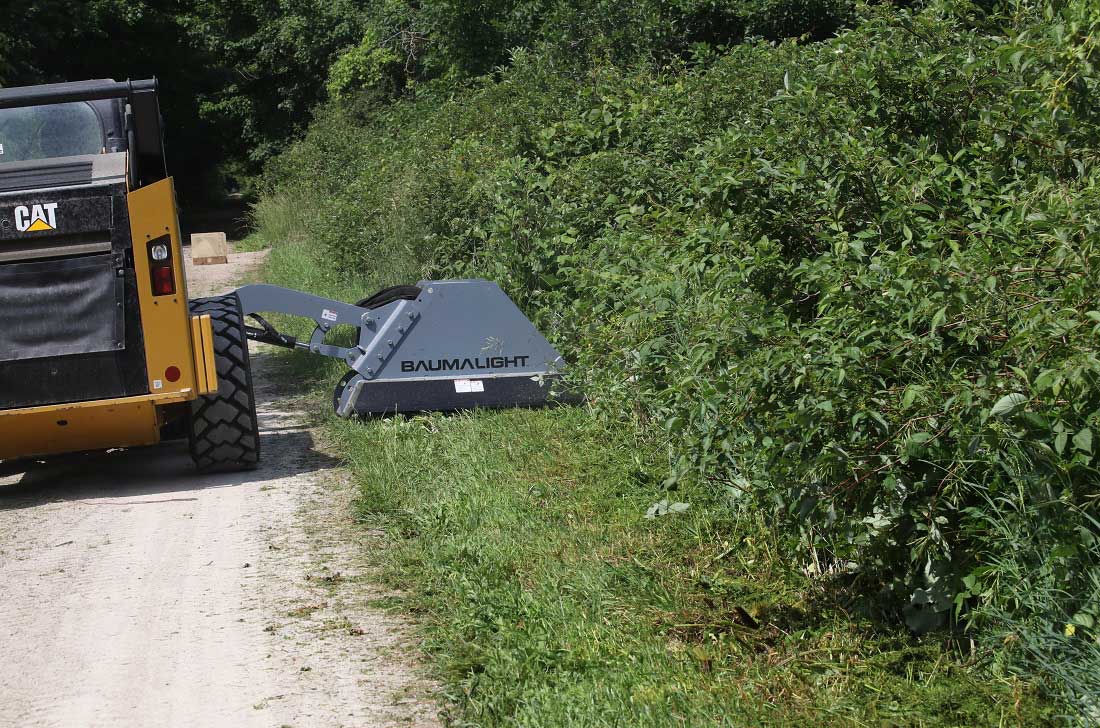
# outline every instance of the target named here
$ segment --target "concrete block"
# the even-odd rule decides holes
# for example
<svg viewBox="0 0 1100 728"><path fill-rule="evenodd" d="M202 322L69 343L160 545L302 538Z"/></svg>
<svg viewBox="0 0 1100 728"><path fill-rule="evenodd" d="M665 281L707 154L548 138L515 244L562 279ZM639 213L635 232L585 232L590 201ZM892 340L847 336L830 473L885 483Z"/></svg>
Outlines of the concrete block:
<svg viewBox="0 0 1100 728"><path fill-rule="evenodd" d="M191 236L192 259L194 264L199 265L226 264L228 260L228 247L225 232L214 232L212 233L196 233Z"/></svg>

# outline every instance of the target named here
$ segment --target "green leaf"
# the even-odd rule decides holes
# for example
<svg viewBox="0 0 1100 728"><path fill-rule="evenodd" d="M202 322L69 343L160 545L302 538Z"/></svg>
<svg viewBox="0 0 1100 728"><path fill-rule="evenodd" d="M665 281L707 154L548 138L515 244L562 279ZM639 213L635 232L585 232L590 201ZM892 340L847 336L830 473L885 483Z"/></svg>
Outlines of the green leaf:
<svg viewBox="0 0 1100 728"><path fill-rule="evenodd" d="M1084 611L1079 611L1070 619L1071 623L1086 628L1091 628L1095 625L1095 620L1093 616Z"/></svg>
<svg viewBox="0 0 1100 728"><path fill-rule="evenodd" d="M1055 370L1045 370L1035 379L1034 388L1040 392L1045 391L1052 388L1058 374Z"/></svg>
<svg viewBox="0 0 1100 728"><path fill-rule="evenodd" d="M994 417L1002 417L1007 416L1015 412L1028 402L1028 397L1020 393L1012 393L1003 397L996 402L989 414Z"/></svg>
<svg viewBox="0 0 1100 728"><path fill-rule="evenodd" d="M1092 434L1090 428L1084 428L1074 435L1072 442L1077 449L1092 454Z"/></svg>
<svg viewBox="0 0 1100 728"><path fill-rule="evenodd" d="M666 498L650 506L645 515L645 518L651 519L672 514L681 513L685 511L689 508L689 504L682 502L674 502L670 503Z"/></svg>
<svg viewBox="0 0 1100 728"><path fill-rule="evenodd" d="M931 321L930 329L930 333L934 333L938 327L946 321L946 316L947 312L946 307L942 307L934 315Z"/></svg>
<svg viewBox="0 0 1100 728"><path fill-rule="evenodd" d="M903 394L901 406L904 411L910 408L918 396L924 389L924 387L920 385L909 385Z"/></svg>

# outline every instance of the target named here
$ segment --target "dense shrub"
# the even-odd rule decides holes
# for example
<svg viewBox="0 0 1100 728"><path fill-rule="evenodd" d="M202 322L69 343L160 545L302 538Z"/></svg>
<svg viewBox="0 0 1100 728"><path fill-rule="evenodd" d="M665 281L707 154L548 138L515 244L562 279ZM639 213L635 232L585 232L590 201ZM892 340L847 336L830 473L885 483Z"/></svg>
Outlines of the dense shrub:
<svg viewBox="0 0 1100 728"><path fill-rule="evenodd" d="M803 36L816 40L827 39L849 21L853 13L852 4L843 0L750 0L744 7L746 35L775 39Z"/></svg>
<svg viewBox="0 0 1100 728"><path fill-rule="evenodd" d="M691 58L699 45L722 46L741 41L746 35L777 39L790 37L827 38L853 18L854 0L496 0L474 4L430 1L413 4L377 2L367 4L365 27L361 42L347 49L333 67L328 85L333 94L347 98L363 92L370 96L400 96L423 81L438 78L461 80L492 73L510 62L510 54L517 49L536 49L557 73L583 77L593 61L623 64L645 63L661 65L674 58Z"/></svg>
<svg viewBox="0 0 1100 728"><path fill-rule="evenodd" d="M690 478L712 483L735 509L768 510L806 568L900 613L917 632L958 621L1001 646L996 669L1052 669L1085 713L1097 710L1095 687L1080 677L1100 665L1096 433L1100 425L1097 246L1100 241L1100 130L1096 105L1100 9L1085 0L1071 0L1048 8L1019 4L1006 16L972 6L938 5L915 13L888 8L865 10L860 27L824 44L745 44L652 71L597 65L580 82L563 76L553 54L518 52L496 81L425 89L416 101L358 115L353 108L331 108L288 159L284 177L326 181L332 198L315 220L317 240L348 267L372 252L399 250L436 273L496 278L568 353L599 411L643 430L670 452L668 488ZM782 2L792 13L811 5Z"/></svg>

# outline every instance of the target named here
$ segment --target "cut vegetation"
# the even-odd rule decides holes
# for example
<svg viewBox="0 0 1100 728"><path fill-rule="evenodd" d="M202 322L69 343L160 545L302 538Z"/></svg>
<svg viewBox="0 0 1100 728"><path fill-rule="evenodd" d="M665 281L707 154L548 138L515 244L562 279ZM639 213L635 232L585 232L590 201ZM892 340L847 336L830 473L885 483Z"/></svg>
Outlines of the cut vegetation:
<svg viewBox="0 0 1100 728"><path fill-rule="evenodd" d="M449 686L455 723L544 726L805 725L836 723L988 726L1044 722L1054 715L1030 687L1016 681L987 682L979 672L963 667L941 637L919 641L876 622L782 556L782 543L764 516L736 518L704 488L687 488L666 496L654 496L661 464L638 458L646 445L608 431L586 411L564 409L552 412L515 412L374 422L367 428L341 422L333 426L363 486L359 510L365 525L386 529L392 545L376 560L385 577L410 595L395 605L413 612L423 625L427 646ZM668 515L646 519L656 497L670 501Z"/></svg>

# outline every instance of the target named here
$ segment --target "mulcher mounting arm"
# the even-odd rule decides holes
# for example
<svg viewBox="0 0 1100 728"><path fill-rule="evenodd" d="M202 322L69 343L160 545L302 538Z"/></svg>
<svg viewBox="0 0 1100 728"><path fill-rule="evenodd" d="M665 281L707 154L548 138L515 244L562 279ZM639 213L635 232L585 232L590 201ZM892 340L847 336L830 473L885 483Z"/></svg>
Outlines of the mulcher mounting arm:
<svg viewBox="0 0 1100 728"><path fill-rule="evenodd" d="M564 362L557 352L495 283L479 280L422 281L415 286L400 286L382 291L354 305L267 284L248 285L237 290L242 312L260 325L245 329L250 340L342 359L351 369L335 389L334 406L340 417L406 412L533 406L574 399L561 391L560 378ZM280 333L259 314L280 313L312 319L315 326L308 343ZM355 344L346 347L325 342L336 327L350 327L356 331Z"/></svg>

